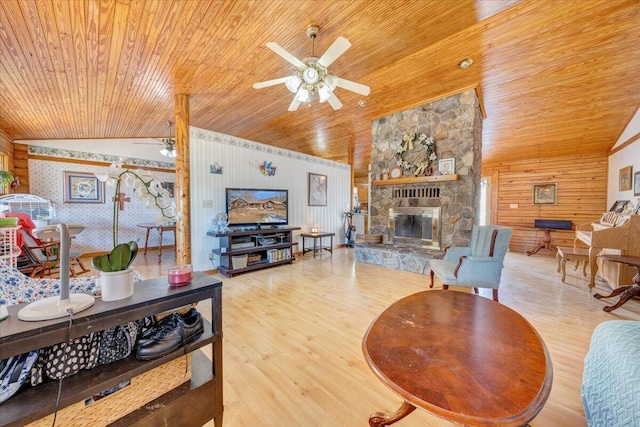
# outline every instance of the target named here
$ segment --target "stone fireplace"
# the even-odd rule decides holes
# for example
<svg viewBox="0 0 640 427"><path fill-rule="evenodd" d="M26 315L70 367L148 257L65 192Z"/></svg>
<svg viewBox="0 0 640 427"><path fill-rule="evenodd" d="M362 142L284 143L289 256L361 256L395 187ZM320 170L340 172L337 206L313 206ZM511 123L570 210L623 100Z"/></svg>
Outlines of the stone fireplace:
<svg viewBox="0 0 640 427"><path fill-rule="evenodd" d="M389 209L389 234L394 245L403 245L407 244L434 249L440 249L440 207L397 207Z"/></svg>
<svg viewBox="0 0 640 427"><path fill-rule="evenodd" d="M479 215L481 170L482 118L479 101L473 89L375 120L372 124L372 136L371 165L370 228L382 232L384 240L380 245L356 245L356 260L421 273L430 258L443 256L441 248L449 246L469 246L472 228ZM411 180L409 174L404 174L396 185L392 179L376 183L375 177L398 165L398 158L393 146L409 133L423 133L434 138L437 159L454 159L455 164L454 179L442 179ZM421 160L421 148L418 144L404 159L413 163ZM418 210L437 211L437 218L431 217L430 223ZM400 212L411 212L399 221L392 216ZM433 234L429 238L421 235L425 230ZM438 161L434 161L430 166L438 170ZM403 232L396 231L400 224ZM419 231L421 236L414 236Z"/></svg>

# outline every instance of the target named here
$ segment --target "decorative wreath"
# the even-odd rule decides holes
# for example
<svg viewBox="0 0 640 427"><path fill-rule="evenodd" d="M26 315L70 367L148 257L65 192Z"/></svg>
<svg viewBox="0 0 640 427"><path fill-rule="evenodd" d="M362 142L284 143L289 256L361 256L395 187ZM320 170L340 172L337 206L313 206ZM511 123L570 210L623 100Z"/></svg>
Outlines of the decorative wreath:
<svg viewBox="0 0 640 427"><path fill-rule="evenodd" d="M413 174L414 176L418 176L424 174L429 165L437 159L437 156L435 150L435 143L433 137L428 136L424 133L417 134L415 133L408 133L403 136L402 141L397 145L395 149L397 161L397 165L401 167L407 174ZM403 156L406 151L414 149L414 143L417 140L426 150L426 160L415 163L410 163L404 160Z"/></svg>

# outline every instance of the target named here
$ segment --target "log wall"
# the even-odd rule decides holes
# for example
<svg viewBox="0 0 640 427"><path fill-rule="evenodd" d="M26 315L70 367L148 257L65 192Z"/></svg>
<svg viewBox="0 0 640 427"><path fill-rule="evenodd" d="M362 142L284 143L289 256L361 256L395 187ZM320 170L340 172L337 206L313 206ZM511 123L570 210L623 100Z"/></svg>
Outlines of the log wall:
<svg viewBox="0 0 640 427"><path fill-rule="evenodd" d="M533 161L523 161L511 163L507 165L483 165L483 176L491 176L492 196L492 223L512 227L514 231L510 246L511 251L524 252L532 250L542 242L543 230L534 228L534 219L570 220L574 225L596 221L608 209L607 202L608 157L606 153L591 155L575 156ZM533 185L538 184L550 184L557 183L556 203L539 205L533 204ZM551 232L552 245L572 246L575 234L573 230ZM538 255L555 255L555 251L541 250Z"/></svg>

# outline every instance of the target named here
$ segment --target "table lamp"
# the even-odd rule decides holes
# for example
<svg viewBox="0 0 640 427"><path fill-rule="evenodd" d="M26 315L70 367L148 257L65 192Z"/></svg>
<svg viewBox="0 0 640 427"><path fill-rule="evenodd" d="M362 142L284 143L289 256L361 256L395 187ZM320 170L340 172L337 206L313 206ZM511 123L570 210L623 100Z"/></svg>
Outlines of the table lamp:
<svg viewBox="0 0 640 427"><path fill-rule="evenodd" d="M85 226L81 224L61 224L38 227L32 230L32 234L37 238L43 240L50 239L55 240L59 240L60 244L59 250L60 270L60 295L35 301L24 307L18 313L18 319L26 321L35 321L48 320L68 316L70 310L75 314L92 306L96 299L91 295L80 293L76 293L70 294L69 278L70 274L70 262L69 258L70 246L70 236L78 234L84 230Z"/></svg>
<svg viewBox="0 0 640 427"><path fill-rule="evenodd" d="M311 233L313 234L317 234L318 232L318 227L316 226L312 226L311 229Z"/></svg>

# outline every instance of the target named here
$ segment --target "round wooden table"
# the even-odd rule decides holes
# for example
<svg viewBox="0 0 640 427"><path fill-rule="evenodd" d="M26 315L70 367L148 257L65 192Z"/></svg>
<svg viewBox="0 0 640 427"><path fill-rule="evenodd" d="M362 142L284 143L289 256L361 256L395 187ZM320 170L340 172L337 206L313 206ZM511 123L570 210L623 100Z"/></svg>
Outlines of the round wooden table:
<svg viewBox="0 0 640 427"><path fill-rule="evenodd" d="M369 420L370 427L385 426L398 421L418 407L447 420L470 426L523 426L535 417L545 404L551 389L553 374L551 358L544 342L532 326L520 315L504 305L469 293L436 290L417 293L396 301L373 321L364 337L362 347L366 361L379 379L404 399L402 406L393 414L374 413Z"/></svg>

